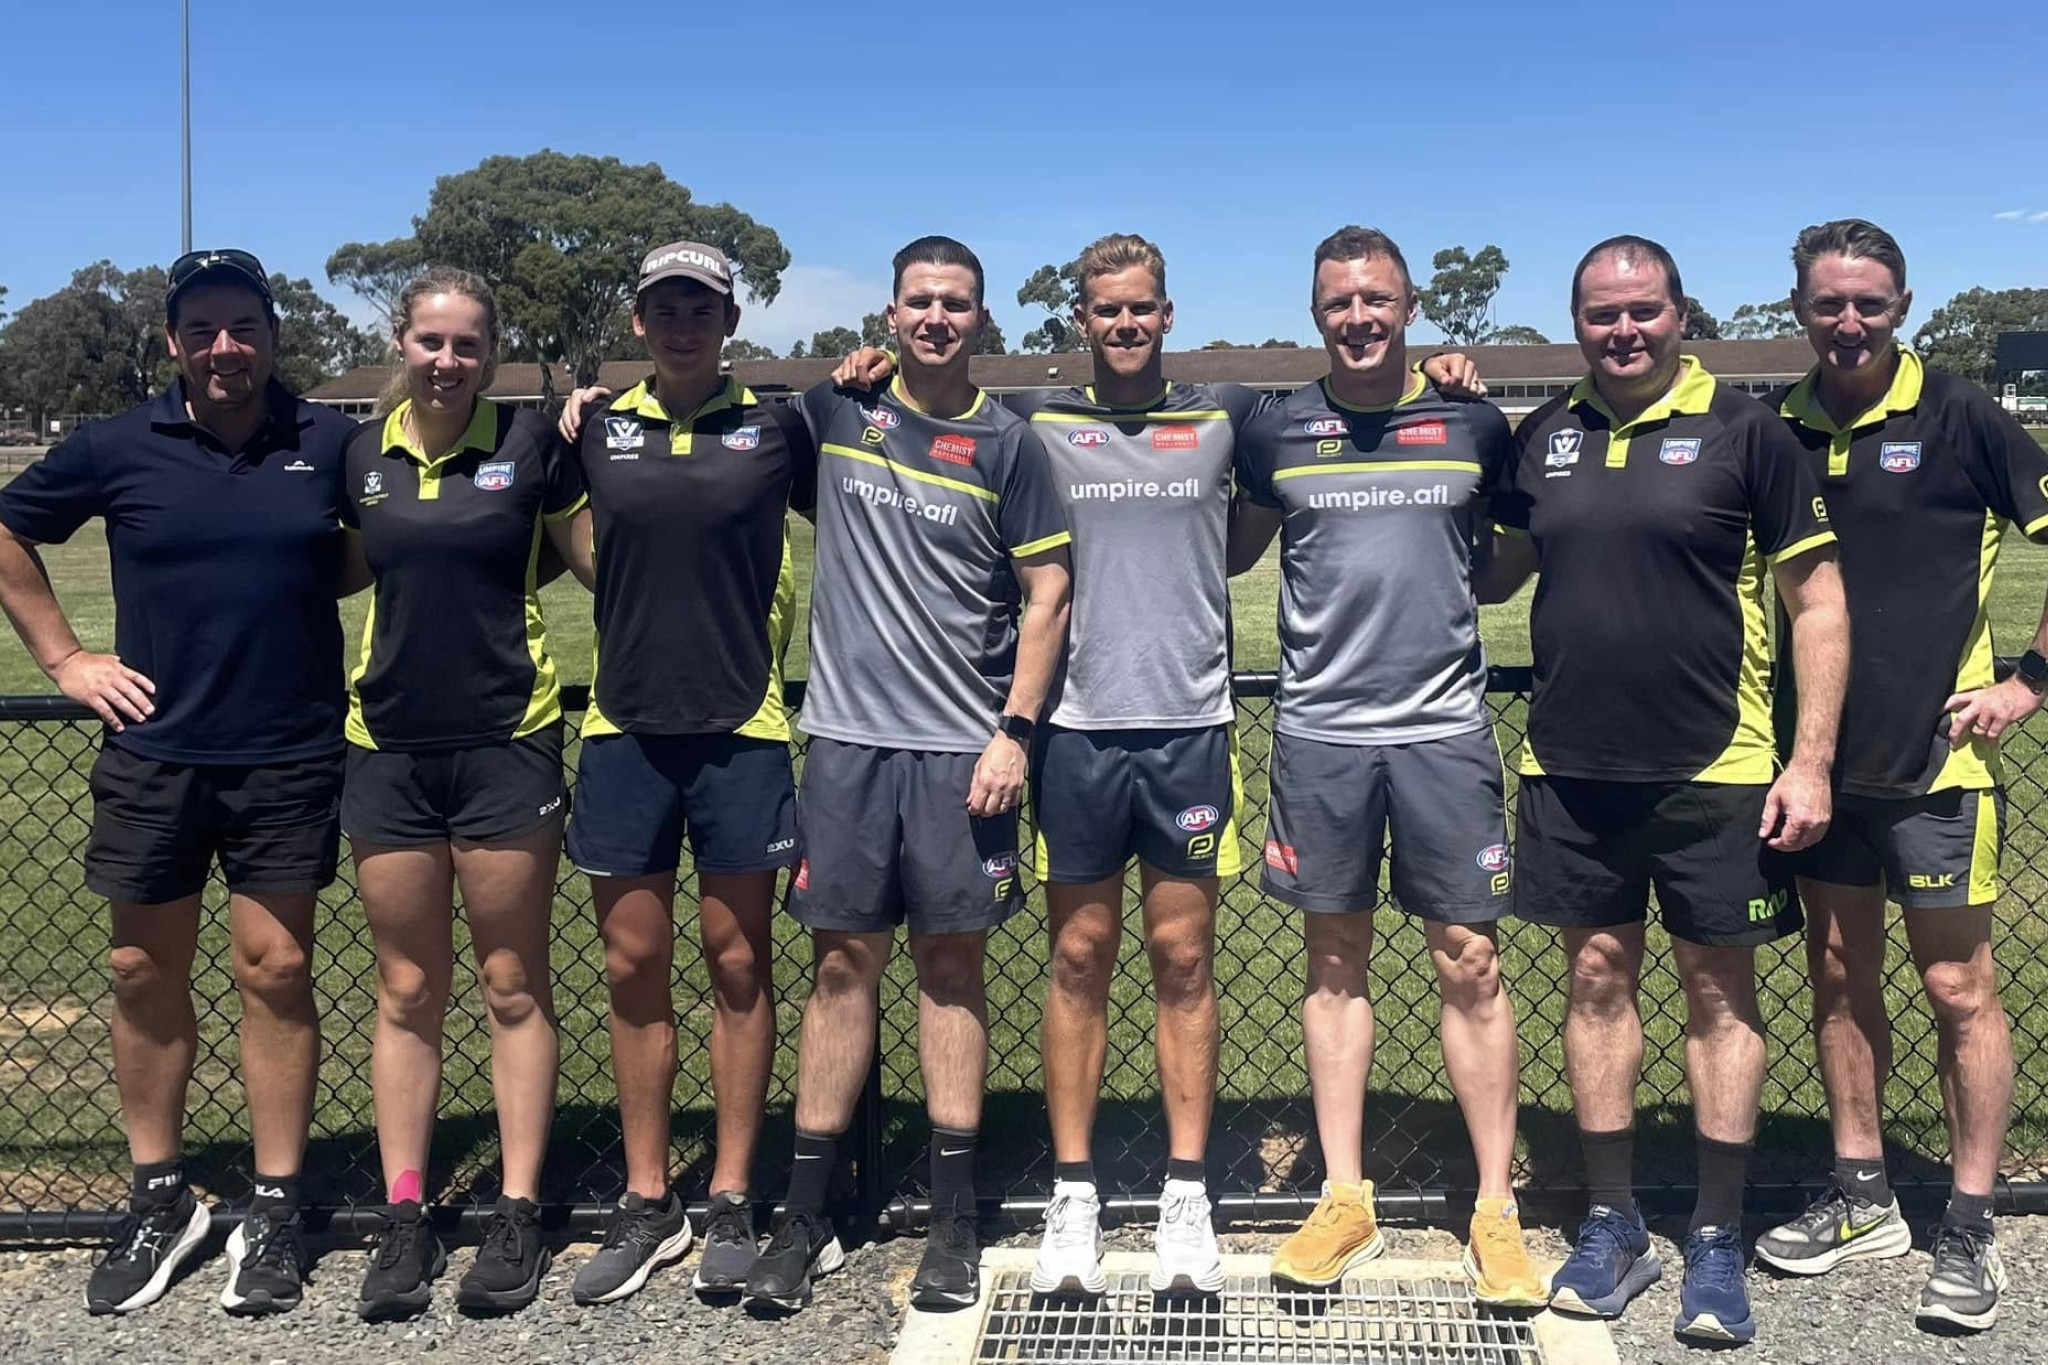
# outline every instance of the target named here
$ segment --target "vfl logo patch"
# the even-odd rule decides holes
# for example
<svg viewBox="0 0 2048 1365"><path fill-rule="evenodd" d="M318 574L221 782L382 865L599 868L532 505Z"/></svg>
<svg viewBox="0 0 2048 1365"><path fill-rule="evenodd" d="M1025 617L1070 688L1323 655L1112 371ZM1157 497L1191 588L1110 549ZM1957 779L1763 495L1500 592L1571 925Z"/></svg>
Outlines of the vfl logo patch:
<svg viewBox="0 0 2048 1365"><path fill-rule="evenodd" d="M486 491L500 491L512 487L515 481L516 467L513 461L491 461L480 464L473 480L478 489Z"/></svg>
<svg viewBox="0 0 2048 1365"><path fill-rule="evenodd" d="M992 879L1001 879L1011 876L1016 870L1016 856L1012 853L1003 853L984 860L982 867L984 874Z"/></svg>
<svg viewBox="0 0 2048 1365"><path fill-rule="evenodd" d="M721 436L721 444L730 449L737 451L748 451L757 448L760 443L760 427L756 425L737 428Z"/></svg>
<svg viewBox="0 0 2048 1365"><path fill-rule="evenodd" d="M1067 438L1068 444L1076 448L1091 449L1108 445L1110 434L1101 428L1089 427L1081 427L1070 432Z"/></svg>
<svg viewBox="0 0 2048 1365"><path fill-rule="evenodd" d="M1700 455L1701 443L1700 438L1666 438L1660 443L1659 460L1667 465L1682 466L1696 462Z"/></svg>
<svg viewBox="0 0 2048 1365"><path fill-rule="evenodd" d="M379 471L370 471L365 474L362 491L364 496L370 496L380 494L383 489L383 474Z"/></svg>
<svg viewBox="0 0 2048 1365"><path fill-rule="evenodd" d="M933 440L929 453L934 459L965 466L972 465L977 442L972 438L947 435L940 435Z"/></svg>
<svg viewBox="0 0 2048 1365"><path fill-rule="evenodd" d="M1277 870L1285 872L1291 876L1298 874L1296 850L1291 846L1269 839L1264 847L1264 858L1267 865Z"/></svg>
<svg viewBox="0 0 2048 1365"><path fill-rule="evenodd" d="M882 430L893 430L900 425L901 418L897 412L877 405L876 407L861 407L860 411L864 419L873 426Z"/></svg>
<svg viewBox="0 0 2048 1365"><path fill-rule="evenodd" d="M1879 465L1884 471L1892 473L1905 473L1919 468L1922 458L1922 442L1886 442L1881 445Z"/></svg>
<svg viewBox="0 0 2048 1365"><path fill-rule="evenodd" d="M1548 440L1548 447L1544 462L1547 467L1561 467L1573 465L1578 461L1583 441L1583 432L1575 428L1552 433Z"/></svg>
<svg viewBox="0 0 2048 1365"><path fill-rule="evenodd" d="M638 418L609 416L604 419L606 432L606 449L613 451L636 451L644 448L645 438L642 424Z"/></svg>
<svg viewBox="0 0 2048 1365"><path fill-rule="evenodd" d="M1397 445L1440 445L1448 443L1447 424L1439 419L1408 424L1396 428Z"/></svg>
<svg viewBox="0 0 2048 1365"><path fill-rule="evenodd" d="M1350 434L1350 428L1344 419L1336 417L1326 417L1307 420L1303 428L1305 434L1318 437L1329 436L1341 436Z"/></svg>
<svg viewBox="0 0 2048 1365"><path fill-rule="evenodd" d="M1477 864L1481 869L1490 873L1497 873L1505 870L1509 863L1509 847L1504 844L1493 844L1480 851L1476 859Z"/></svg>
<svg viewBox="0 0 2048 1365"><path fill-rule="evenodd" d="M1180 812L1176 817L1176 824L1183 830L1193 832L1209 829L1221 820L1221 813L1215 806L1204 804L1190 807Z"/></svg>
<svg viewBox="0 0 2048 1365"><path fill-rule="evenodd" d="M1167 426L1154 429L1151 436L1151 442L1154 450L1191 450L1199 447L1199 435L1192 426Z"/></svg>

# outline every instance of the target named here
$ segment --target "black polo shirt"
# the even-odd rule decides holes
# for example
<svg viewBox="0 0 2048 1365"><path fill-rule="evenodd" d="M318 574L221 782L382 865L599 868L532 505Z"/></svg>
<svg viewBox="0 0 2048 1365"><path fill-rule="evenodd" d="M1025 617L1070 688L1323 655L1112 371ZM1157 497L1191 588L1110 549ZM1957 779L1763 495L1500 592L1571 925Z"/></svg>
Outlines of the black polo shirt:
<svg viewBox="0 0 2048 1365"><path fill-rule="evenodd" d="M577 461L542 415L480 399L456 447L432 460L405 434L403 404L383 421L363 423L347 446L343 521L360 533L375 585L358 662L351 674L347 738L360 747L400 751L481 746L523 737L561 720L557 670L547 652L535 575L544 522L570 516L587 502Z"/></svg>
<svg viewBox="0 0 2048 1365"><path fill-rule="evenodd" d="M1672 392L1627 424L1618 423L1588 378L1531 414L1516 432L1517 457L1494 512L1503 531L1532 537L1540 563L1530 623L1534 681L1523 774L1643 782L1695 781L1764 784L1775 772L1769 694L1772 581L1767 565L1829 545L1834 539L1816 482L1773 410L1718 381L1688 356Z"/></svg>
<svg viewBox="0 0 2048 1365"><path fill-rule="evenodd" d="M1951 694L1993 683L1993 648L1987 604L2000 537L2009 522L2037 540L2048 532L2048 454L1977 385L1925 367L1917 355L1901 347L1894 381L1881 400L1841 428L1814 399L1815 372L1765 400L1782 414L1821 486L1840 542L1841 567L1851 614L1851 669L1838 749L1837 780L1841 791L1861 796L1898 799L1951 788L1986 789L2000 780L1997 746L1978 739L1951 753L1944 703Z"/></svg>
<svg viewBox="0 0 2048 1365"><path fill-rule="evenodd" d="M155 715L108 737L108 742L147 758L180 764L233 765L286 762L336 751L342 741L342 638L335 605L342 545L338 513L343 446L355 423L330 409L301 401L273 381L266 394L268 421L243 451L231 452L188 416L182 379L157 398L114 418L87 424L0 490L0 519L15 535L40 543L62 543L94 516L105 521L115 603L115 654L155 683Z"/></svg>
<svg viewBox="0 0 2048 1365"><path fill-rule="evenodd" d="M734 380L688 415L671 416L650 378L586 417L578 449L593 508L596 555L596 665L584 735L730 733L786 741L791 733L783 702L783 659L796 611L786 511L815 507L817 454L800 415L786 405L763 401Z"/></svg>

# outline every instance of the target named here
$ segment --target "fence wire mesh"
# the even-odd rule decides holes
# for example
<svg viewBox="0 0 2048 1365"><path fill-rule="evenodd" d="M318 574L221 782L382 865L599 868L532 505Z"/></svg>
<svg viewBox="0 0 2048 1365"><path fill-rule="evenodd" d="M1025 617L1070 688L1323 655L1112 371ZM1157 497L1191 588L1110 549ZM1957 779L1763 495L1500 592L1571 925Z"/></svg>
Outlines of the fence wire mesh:
<svg viewBox="0 0 2048 1365"><path fill-rule="evenodd" d="M86 1215L124 1206L128 1162L111 1062L106 908L82 883L81 857L91 819L87 775L99 744L98 725L61 698L0 698L0 1226L29 1227L32 1215ZM1247 873L1225 885L1217 932L1221 1080L1208 1164L1215 1193L1314 1196L1321 1178L1298 1021L1303 965L1298 915L1259 894L1258 873L1273 715L1271 675L1237 679L1245 807L1239 817ZM1477 1175L1440 1054L1436 984L1419 929L1382 898L1372 976L1378 1036L1367 1111L1368 1173L1389 1192L1470 1193ZM543 1193L551 1206L591 1210L621 1193L624 1169L609 1060L605 967L586 878L564 863L552 925L562 1070ZM377 976L347 859L323 900L314 967L325 1045L304 1189L313 1205L337 1210L381 1200L368 1075ZM2011 817L1997 921L2006 1001L2021 1066L2004 1171L2008 1181L2038 1187L2048 1114L2037 1058L2048 1035L2048 827L2041 814L2048 767L2034 735L2021 731L2006 744ZM1029 1201L1052 1183L1037 1040L1047 961L1042 898L1034 885L1027 910L989 936L991 1060L978 1182L983 1195ZM1519 1182L1527 1190L1567 1193L1582 1185L1562 1056L1566 968L1551 931L1510 920L1501 926L1502 969L1519 1018L1522 1076ZM228 957L224 886L209 885L192 984L200 1045L188 1112L187 1163L196 1184L231 1202L246 1197L252 1166L234 1034L239 1008ZM1132 880L1110 1013L1109 1052L1094 1153L1106 1196L1142 1197L1163 1182L1166 1152L1152 1048L1152 999ZM1758 970L1771 1059L1753 1177L1758 1185L1788 1187L1821 1177L1829 1157L1826 1109L1811 1041L1803 949L1794 939L1759 951ZM859 1195L870 1208L923 1194L926 1131L916 1057L916 986L907 953L898 953L883 981L878 1094L849 1136ZM488 1027L475 981L460 972L445 1035L445 1080L428 1189L445 1204L492 1200L497 1144L489 1080ZM1908 1190L1947 1183L1934 1024L1895 920L1884 980L1897 1043L1885 1117L1896 1182ZM1637 1176L1650 1191L1692 1183L1692 1129L1683 1076L1684 1004L1661 930L1653 928L1641 996L1646 1035ZM685 861L673 989L682 1060L674 1097L674 1166L685 1197L700 1197L710 1173L714 1120L708 1061L712 995L696 953L694 880ZM786 1183L798 1028L812 956L802 928L778 915L774 969L779 1045L753 1187L771 1197ZM1522 737L1527 670L1497 669L1490 701L1502 750L1511 756ZM469 951L458 913L458 962Z"/></svg>

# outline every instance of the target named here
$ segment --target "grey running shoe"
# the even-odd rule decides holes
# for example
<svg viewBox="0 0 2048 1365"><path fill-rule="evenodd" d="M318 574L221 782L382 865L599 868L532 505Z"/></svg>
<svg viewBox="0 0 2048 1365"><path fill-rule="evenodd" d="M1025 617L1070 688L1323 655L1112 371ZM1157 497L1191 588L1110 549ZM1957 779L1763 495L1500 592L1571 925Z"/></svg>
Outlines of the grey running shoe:
<svg viewBox="0 0 2048 1365"><path fill-rule="evenodd" d="M694 1237L682 1203L672 1189L661 1203L650 1203L637 1193L629 1193L616 1205L600 1248L578 1272L571 1291L578 1305L614 1302L630 1296L642 1288L656 1268L684 1257Z"/></svg>
<svg viewBox="0 0 2048 1365"><path fill-rule="evenodd" d="M1916 1321L1922 1324L1942 1323L1972 1331L1989 1330L1997 1319L1999 1294L2007 1287L2008 1278L1990 1229L1960 1228L1943 1221L1934 1230L1931 1271L1916 1312Z"/></svg>
<svg viewBox="0 0 2048 1365"><path fill-rule="evenodd" d="M1777 1270L1796 1275L1820 1275L1849 1260L1886 1258L1905 1254L1911 1247L1911 1233L1895 1199L1884 1206L1866 1202L1834 1185L1797 1217L1760 1235L1754 1246L1757 1258Z"/></svg>
<svg viewBox="0 0 2048 1365"><path fill-rule="evenodd" d="M717 1192L711 1197L704 1233L704 1245L692 1284L697 1291L717 1294L737 1293L744 1288L758 1255L752 1208L747 1195L729 1192Z"/></svg>

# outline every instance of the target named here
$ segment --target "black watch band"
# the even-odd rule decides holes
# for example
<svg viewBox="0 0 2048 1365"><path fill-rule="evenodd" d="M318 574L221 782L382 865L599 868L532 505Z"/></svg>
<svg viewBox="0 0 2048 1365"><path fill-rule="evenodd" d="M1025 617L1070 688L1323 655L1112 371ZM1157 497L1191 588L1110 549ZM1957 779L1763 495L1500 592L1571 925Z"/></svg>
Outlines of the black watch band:
<svg viewBox="0 0 2048 1365"><path fill-rule="evenodd" d="M1020 715L1006 713L1000 716L997 729L1020 744L1028 746L1034 737L1036 725L1034 721Z"/></svg>
<svg viewBox="0 0 2048 1365"><path fill-rule="evenodd" d="M2020 656L2016 663L2015 673L2029 688L2038 693L2048 687L2048 658L2030 648Z"/></svg>

